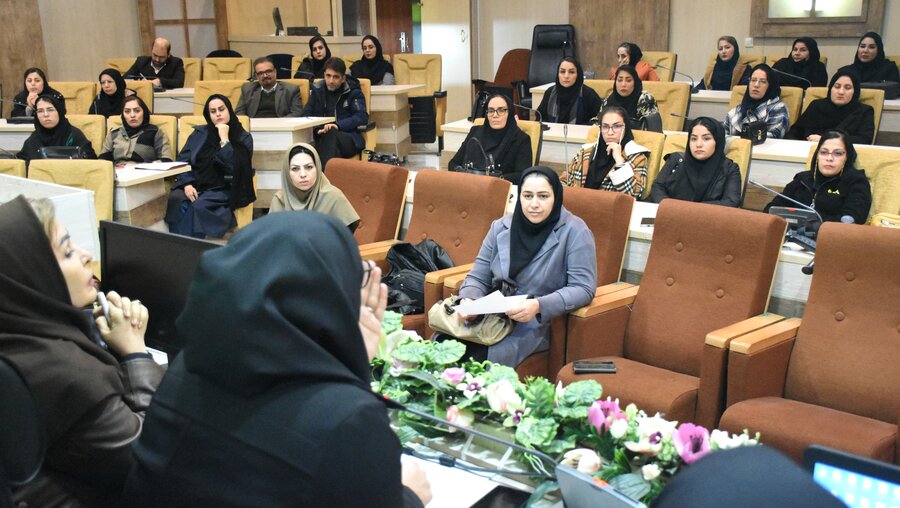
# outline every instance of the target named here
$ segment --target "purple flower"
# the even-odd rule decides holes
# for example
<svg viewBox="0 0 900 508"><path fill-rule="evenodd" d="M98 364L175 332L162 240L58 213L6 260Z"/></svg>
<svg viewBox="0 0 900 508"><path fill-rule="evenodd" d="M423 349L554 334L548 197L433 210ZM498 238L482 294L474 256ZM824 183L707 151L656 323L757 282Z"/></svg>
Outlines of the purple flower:
<svg viewBox="0 0 900 508"><path fill-rule="evenodd" d="M462 382L464 378L466 373L465 369L458 367L451 367L445 369L442 374L441 377L445 380L450 384L454 386Z"/></svg>
<svg viewBox="0 0 900 508"><path fill-rule="evenodd" d="M618 400L612 400L609 398L606 400L599 400L594 402L588 410L588 420L597 430L598 434L603 434L604 430L609 428L613 422L618 419L626 419L627 417L623 411L619 408Z"/></svg>
<svg viewBox="0 0 900 508"><path fill-rule="evenodd" d="M709 453L711 450L708 430L701 426L698 426L691 423L682 423L672 434L673 441L676 449L682 459L689 465Z"/></svg>

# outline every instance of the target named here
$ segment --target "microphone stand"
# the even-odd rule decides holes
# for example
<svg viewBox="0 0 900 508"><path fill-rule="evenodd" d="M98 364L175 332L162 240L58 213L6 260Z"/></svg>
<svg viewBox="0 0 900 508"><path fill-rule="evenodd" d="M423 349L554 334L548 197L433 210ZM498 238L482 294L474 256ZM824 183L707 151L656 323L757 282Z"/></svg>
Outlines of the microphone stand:
<svg viewBox="0 0 900 508"><path fill-rule="evenodd" d="M692 76L689 75L676 70L672 68L667 67L660 64L656 64L652 67L671 71L674 74L686 77L690 80L691 86L691 94L697 94L698 92L695 86L695 81Z"/></svg>
<svg viewBox="0 0 900 508"><path fill-rule="evenodd" d="M550 129L549 125L544 124L542 121L542 116L540 112L536 109L524 106L520 104L513 104L514 107L536 113L536 115L541 126L541 129L545 131Z"/></svg>
<svg viewBox="0 0 900 508"><path fill-rule="evenodd" d="M773 67L770 68L777 73L783 75L802 81L807 84L807 88L812 86L812 82L807 79L800 76L788 73L777 69Z"/></svg>

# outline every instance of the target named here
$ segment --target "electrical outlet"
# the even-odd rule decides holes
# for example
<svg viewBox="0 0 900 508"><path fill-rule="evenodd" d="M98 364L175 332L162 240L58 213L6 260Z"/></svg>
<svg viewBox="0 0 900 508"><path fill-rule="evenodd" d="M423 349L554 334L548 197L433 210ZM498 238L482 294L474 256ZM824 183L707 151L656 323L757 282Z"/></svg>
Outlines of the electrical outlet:
<svg viewBox="0 0 900 508"><path fill-rule="evenodd" d="M752 48L754 45L754 41L753 37L746 37L745 40L745 47L748 48Z"/></svg>

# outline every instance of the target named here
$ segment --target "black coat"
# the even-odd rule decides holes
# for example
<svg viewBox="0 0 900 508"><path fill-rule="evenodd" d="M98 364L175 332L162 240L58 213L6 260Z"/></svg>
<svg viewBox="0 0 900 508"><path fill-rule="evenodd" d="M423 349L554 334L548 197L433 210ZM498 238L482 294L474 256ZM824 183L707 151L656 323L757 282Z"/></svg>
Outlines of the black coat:
<svg viewBox="0 0 900 508"><path fill-rule="evenodd" d="M328 90L324 82L318 84L312 87L309 100L299 116L332 116L336 118L335 123L341 132L349 134L353 139L355 147L359 150L365 149L365 140L357 130L358 127L368 125L369 115L366 108L365 97L358 85L348 80L340 90L341 94L333 111L329 111L326 105Z"/></svg>
<svg viewBox="0 0 900 508"><path fill-rule="evenodd" d="M486 153L492 155L495 165L503 174L503 178L509 181L514 185L518 185L523 171L533 165L533 156L530 136L517 127L513 132L513 137L508 144L502 143L492 150L487 150ZM465 165L468 150L475 150L478 155L478 160L481 160L480 152L471 140L472 136L478 136L482 129L490 127L482 126L473 126L457 152L447 165L451 171Z"/></svg>
<svg viewBox="0 0 900 508"><path fill-rule="evenodd" d="M796 174L793 180L784 189L783 194L805 204L812 205L825 221L840 222L841 217L847 215L852 216L856 224L865 224L872 204L872 198L870 185L864 170L853 168L845 168L841 174L830 178L823 178L817 187L813 176L814 172L807 169ZM793 207L797 205L781 197L777 197L764 208L766 212L773 206L784 206ZM816 179L822 178L820 172Z"/></svg>
<svg viewBox="0 0 900 508"><path fill-rule="evenodd" d="M724 158L720 169L700 202L710 204L736 207L740 207L742 200L742 178L739 166L730 159ZM669 157L653 183L649 199L650 202L659 203L664 199L674 197L677 188L685 184L682 179L686 179L686 172L679 170L684 157L683 153L673 153Z"/></svg>
<svg viewBox="0 0 900 508"><path fill-rule="evenodd" d="M167 89L180 88L184 87L185 74L183 61L178 57L170 56L166 64L158 73L153 69L150 56L139 56L135 62L123 75L126 79L141 79L141 74L148 79L154 79L154 77L158 77L163 88Z"/></svg>
<svg viewBox="0 0 900 508"><path fill-rule="evenodd" d="M568 123L572 123L580 125L591 125L591 119L599 114L603 101L592 87L584 85L577 101L576 110L576 117ZM544 94L542 101L537 109L541 114L541 119L545 122L557 123L557 116L551 115L549 111L551 109L550 104L551 100L556 100L555 85Z"/></svg>
<svg viewBox="0 0 900 508"><path fill-rule="evenodd" d="M70 134L64 146L77 147L81 147L82 159L98 159L97 155L91 143L80 130L72 125ZM34 159L39 159L43 158L38 151L45 146L41 140L36 134L32 134L25 142L21 150L16 156L28 162Z"/></svg>
<svg viewBox="0 0 900 508"><path fill-rule="evenodd" d="M806 140L810 134L823 135L826 131L838 129L847 133L852 144L872 144L875 132L874 110L871 106L861 103L859 108L835 125L803 126L810 123L807 118L816 118L821 115L826 116L821 112L826 109L830 99L824 98L812 102L786 134L785 139Z"/></svg>

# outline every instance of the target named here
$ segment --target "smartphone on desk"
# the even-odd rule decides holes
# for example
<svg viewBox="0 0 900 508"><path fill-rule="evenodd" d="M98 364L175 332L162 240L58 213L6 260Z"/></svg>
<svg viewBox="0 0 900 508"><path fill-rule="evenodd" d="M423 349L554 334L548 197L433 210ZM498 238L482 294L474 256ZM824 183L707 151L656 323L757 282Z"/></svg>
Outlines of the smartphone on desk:
<svg viewBox="0 0 900 508"><path fill-rule="evenodd" d="M573 364L573 370L575 374L591 374L600 373L598 374L608 373L612 374L616 373L616 367L614 361L600 361L576 360Z"/></svg>

